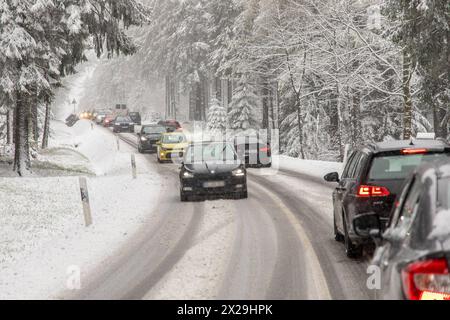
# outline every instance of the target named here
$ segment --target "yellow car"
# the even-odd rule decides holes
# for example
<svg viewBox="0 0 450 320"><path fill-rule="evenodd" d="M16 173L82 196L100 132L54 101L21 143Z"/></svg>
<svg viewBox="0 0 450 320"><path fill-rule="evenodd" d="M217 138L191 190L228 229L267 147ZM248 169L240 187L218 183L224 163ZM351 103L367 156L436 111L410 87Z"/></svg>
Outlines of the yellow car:
<svg viewBox="0 0 450 320"><path fill-rule="evenodd" d="M158 143L158 147L157 158L159 163L183 159L185 151L189 144L188 140L185 134L181 132L175 132L171 133L164 133L161 138L160 142Z"/></svg>

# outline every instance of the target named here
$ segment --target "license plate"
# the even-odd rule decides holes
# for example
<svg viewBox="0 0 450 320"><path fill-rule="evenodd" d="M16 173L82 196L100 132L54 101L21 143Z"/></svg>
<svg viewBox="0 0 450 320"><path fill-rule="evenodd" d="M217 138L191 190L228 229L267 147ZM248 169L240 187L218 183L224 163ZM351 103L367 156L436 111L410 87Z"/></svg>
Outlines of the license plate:
<svg viewBox="0 0 450 320"><path fill-rule="evenodd" d="M204 184L204 188L218 188L225 187L225 181L212 181L210 182L205 182Z"/></svg>

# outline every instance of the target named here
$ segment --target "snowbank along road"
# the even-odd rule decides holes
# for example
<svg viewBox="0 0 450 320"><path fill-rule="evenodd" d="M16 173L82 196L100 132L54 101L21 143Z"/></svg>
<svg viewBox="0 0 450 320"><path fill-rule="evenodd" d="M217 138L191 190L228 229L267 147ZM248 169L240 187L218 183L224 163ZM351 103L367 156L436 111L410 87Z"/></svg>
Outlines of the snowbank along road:
<svg viewBox="0 0 450 320"><path fill-rule="evenodd" d="M73 299L328 299L371 299L373 294L366 287L368 259L353 261L347 258L339 243L334 242L332 231L332 218L331 187L321 182L319 178L283 168L275 175L264 176L251 171L249 175L249 200L224 200L184 203L179 201L178 164L157 164L156 155L147 155L148 165L164 181L156 208L157 224L143 226L135 237L116 252L101 269L89 275L80 291L62 293L60 298ZM119 134L121 142L136 148L136 136L132 134Z"/></svg>

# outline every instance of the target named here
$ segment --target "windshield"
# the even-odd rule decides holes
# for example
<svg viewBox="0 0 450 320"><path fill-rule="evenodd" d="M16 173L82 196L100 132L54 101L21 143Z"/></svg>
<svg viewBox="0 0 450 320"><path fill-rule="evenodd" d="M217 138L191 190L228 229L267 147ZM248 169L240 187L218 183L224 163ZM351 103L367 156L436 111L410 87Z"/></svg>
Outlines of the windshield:
<svg viewBox="0 0 450 320"><path fill-rule="evenodd" d="M386 156L377 157L373 160L371 169L369 175L369 180L399 180L406 179L417 167L423 163L431 161L439 157L442 157L442 154L438 154L426 154L408 155Z"/></svg>
<svg viewBox="0 0 450 320"><path fill-rule="evenodd" d="M233 147L229 144L221 143L214 143L212 144L202 144L191 146L188 150L186 156L186 161L191 163L206 162L206 161L210 162L219 161L219 162L226 161L232 161L236 160L236 154Z"/></svg>
<svg viewBox="0 0 450 320"><path fill-rule="evenodd" d="M116 122L131 122L131 119L128 117L117 117L116 120Z"/></svg>
<svg viewBox="0 0 450 320"><path fill-rule="evenodd" d="M143 133L146 134L160 134L166 132L166 129L163 127L159 126L157 127L144 127L143 129Z"/></svg>
<svg viewBox="0 0 450 320"><path fill-rule="evenodd" d="M174 144L186 142L186 138L184 134L180 134L178 135L165 135L162 140L163 143L166 144Z"/></svg>

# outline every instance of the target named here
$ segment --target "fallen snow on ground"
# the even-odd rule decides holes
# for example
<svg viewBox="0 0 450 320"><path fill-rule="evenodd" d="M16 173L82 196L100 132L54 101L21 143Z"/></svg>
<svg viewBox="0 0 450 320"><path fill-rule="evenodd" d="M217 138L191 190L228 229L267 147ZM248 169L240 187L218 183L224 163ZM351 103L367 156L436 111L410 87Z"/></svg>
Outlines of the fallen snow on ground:
<svg viewBox="0 0 450 320"><path fill-rule="evenodd" d="M83 275L87 274L133 236L143 222L151 218L161 186L160 177L152 173L144 156L136 155L138 178L134 180L131 173L131 154L134 150L121 143L119 152L115 137L102 128L97 127L91 128L90 123L80 122L72 129L55 126L57 134L53 137L50 152L42 158L69 167L81 160L100 176L88 176L88 186L94 225L86 229L85 225L80 196L78 177L53 177L49 178L35 177L25 179L19 178L0 178L0 202L3 206L0 221L0 299L43 299L56 297L59 292L65 290L69 276L67 272L71 266L77 266ZM141 196L144 189L146 196Z"/></svg>
<svg viewBox="0 0 450 320"><path fill-rule="evenodd" d="M205 215L199 230L195 238L193 246L188 250L184 256L174 267L147 295L144 299L180 300L194 300L213 299L217 297L220 285L225 276L227 264L231 255L234 238L235 225L233 213L234 209L234 201L213 201L205 203Z"/></svg>

